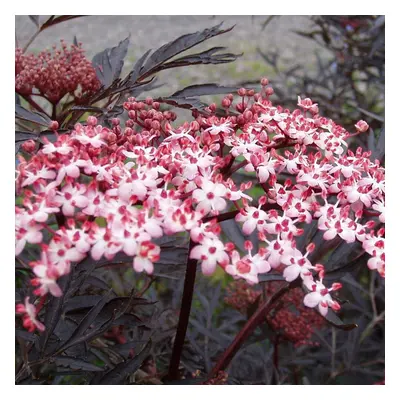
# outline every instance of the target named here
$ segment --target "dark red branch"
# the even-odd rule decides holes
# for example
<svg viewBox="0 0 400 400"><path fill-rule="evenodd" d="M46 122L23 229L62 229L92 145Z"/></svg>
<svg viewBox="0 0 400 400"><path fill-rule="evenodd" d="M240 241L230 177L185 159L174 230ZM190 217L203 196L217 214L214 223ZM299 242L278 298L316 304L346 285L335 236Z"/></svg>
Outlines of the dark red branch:
<svg viewBox="0 0 400 400"><path fill-rule="evenodd" d="M179 366L184 343L190 314L193 295L196 275L197 260L190 259L190 253L195 244L192 240L190 240L186 271L183 293L178 325L173 348L172 355L170 361L168 376L168 380L175 380L179 379Z"/></svg>

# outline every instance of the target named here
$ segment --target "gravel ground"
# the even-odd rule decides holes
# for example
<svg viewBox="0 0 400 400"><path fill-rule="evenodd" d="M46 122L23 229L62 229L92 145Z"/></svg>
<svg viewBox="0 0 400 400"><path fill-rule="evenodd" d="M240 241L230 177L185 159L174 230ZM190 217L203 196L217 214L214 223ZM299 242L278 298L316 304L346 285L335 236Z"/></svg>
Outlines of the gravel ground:
<svg viewBox="0 0 400 400"><path fill-rule="evenodd" d="M283 63L290 65L300 63L312 69L315 62L315 50L324 56L325 51L314 42L295 34L291 31L309 29L310 21L307 16L281 16L274 18L262 31L262 25L268 16L95 16L89 16L65 22L46 30L39 35L30 46L31 51L39 51L58 43L62 39L72 43L74 36L82 43L87 55L91 60L92 56L107 47L113 47L130 34L131 40L124 68L126 72L142 54L150 48L154 50L166 43L184 34L195 32L224 22L224 28L236 25L232 31L209 40L191 50L196 52L215 46L225 46L230 53L244 53L236 62L219 65L205 65L164 71L158 75L159 81L165 85L157 91L158 95L168 95L177 90L192 84L213 82L223 84L236 84L242 81L255 80L267 75L273 81L274 73L258 53L257 47L264 51L279 50ZM16 16L16 35L19 46L24 46L36 29L34 25L27 16ZM45 21L47 16L40 16L40 21Z"/></svg>

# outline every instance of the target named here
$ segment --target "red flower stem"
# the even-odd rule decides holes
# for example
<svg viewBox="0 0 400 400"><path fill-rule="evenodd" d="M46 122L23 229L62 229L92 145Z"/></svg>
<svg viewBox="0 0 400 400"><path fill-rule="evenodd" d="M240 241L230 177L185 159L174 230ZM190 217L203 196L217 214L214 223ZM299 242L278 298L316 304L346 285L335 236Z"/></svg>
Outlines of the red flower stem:
<svg viewBox="0 0 400 400"><path fill-rule="evenodd" d="M65 225L66 221L65 215L60 212L61 213L56 213L55 215L57 223L59 227L60 228Z"/></svg>
<svg viewBox="0 0 400 400"><path fill-rule="evenodd" d="M229 171L233 164L235 160L235 158L231 155L228 156L230 157L229 161L226 166L223 167L220 172L221 172L223 176L224 175L229 172Z"/></svg>
<svg viewBox="0 0 400 400"><path fill-rule="evenodd" d="M247 160L243 160L243 161L237 164L229 171L225 174L224 179L228 178L229 177L234 173L241 168L245 166L249 163Z"/></svg>
<svg viewBox="0 0 400 400"><path fill-rule="evenodd" d="M57 111L57 105L56 103L52 103L52 112L51 119L54 121L58 120L57 119L57 114L56 109Z"/></svg>
<svg viewBox="0 0 400 400"><path fill-rule="evenodd" d="M169 367L168 378L170 380L179 380L179 366L189 320L194 289L196 274L197 260L190 259L190 251L196 244L190 239L185 279L178 325Z"/></svg>
<svg viewBox="0 0 400 400"><path fill-rule="evenodd" d="M210 374L209 379L217 375L219 371L224 370L229 364L242 345L265 318L267 313L270 311L276 301L281 297L290 289L299 283L295 281L297 283L286 284L276 292L266 301L262 304L246 323L226 350L216 364Z"/></svg>

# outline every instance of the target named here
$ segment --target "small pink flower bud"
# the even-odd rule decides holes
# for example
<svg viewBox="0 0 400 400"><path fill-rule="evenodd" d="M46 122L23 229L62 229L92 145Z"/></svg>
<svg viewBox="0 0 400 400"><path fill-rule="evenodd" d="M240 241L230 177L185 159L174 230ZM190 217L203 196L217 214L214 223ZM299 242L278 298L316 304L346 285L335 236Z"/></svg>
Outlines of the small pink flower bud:
<svg viewBox="0 0 400 400"><path fill-rule="evenodd" d="M369 129L369 125L364 121L363 120L359 120L355 126L357 130L357 131L361 132L365 132Z"/></svg>
<svg viewBox="0 0 400 400"><path fill-rule="evenodd" d="M340 283L333 283L332 286L332 290L335 291L340 290L342 288L342 284Z"/></svg>
<svg viewBox="0 0 400 400"><path fill-rule="evenodd" d="M253 113L249 110L246 110L243 115L243 117L244 117L246 121L250 121L253 117Z"/></svg>
<svg viewBox="0 0 400 400"><path fill-rule="evenodd" d="M247 240L246 240L244 244L245 249L247 250L251 250L253 249L253 245L251 241Z"/></svg>
<svg viewBox="0 0 400 400"><path fill-rule="evenodd" d="M240 88L237 93L238 93L238 95L242 97L246 96L246 92L247 92L245 88Z"/></svg>
<svg viewBox="0 0 400 400"><path fill-rule="evenodd" d="M273 95L274 93L274 89L272 87L268 87L267 89L266 87L266 95L269 96Z"/></svg>
<svg viewBox="0 0 400 400"><path fill-rule="evenodd" d="M264 77L264 78L261 79L261 85L263 86L267 86L269 83L268 79Z"/></svg>
<svg viewBox="0 0 400 400"><path fill-rule="evenodd" d="M89 116L87 119L87 125L94 126L98 125L97 124L97 118L93 116Z"/></svg>
<svg viewBox="0 0 400 400"><path fill-rule="evenodd" d="M190 130L194 132L198 131L200 128L200 126L198 122L196 121L192 121L190 124Z"/></svg>
<svg viewBox="0 0 400 400"><path fill-rule="evenodd" d="M132 128L128 127L126 127L124 131L124 134L127 136L131 136L133 133L134 132Z"/></svg>
<svg viewBox="0 0 400 400"><path fill-rule="evenodd" d="M111 122L113 126L117 126L120 125L120 120L117 118L113 118L112 117Z"/></svg>
<svg viewBox="0 0 400 400"><path fill-rule="evenodd" d="M235 107L238 112L243 112L245 108L245 107L246 106L241 103L237 103Z"/></svg>
<svg viewBox="0 0 400 400"><path fill-rule="evenodd" d="M160 128L161 127L159 122L155 120L154 119L151 123L151 128L155 130L159 130Z"/></svg>
<svg viewBox="0 0 400 400"><path fill-rule="evenodd" d="M234 250L235 249L235 245L231 242L229 242L225 244L225 250L229 252Z"/></svg>
<svg viewBox="0 0 400 400"><path fill-rule="evenodd" d="M117 135L115 133L112 132L108 133L107 138L107 139L110 144L115 143L117 139Z"/></svg>
<svg viewBox="0 0 400 400"><path fill-rule="evenodd" d="M222 107L227 108L229 108L231 106L231 102L228 98L224 98L222 101Z"/></svg>
<svg viewBox="0 0 400 400"><path fill-rule="evenodd" d="M32 140L28 140L24 142L21 147L22 147L23 151L27 152L25 153L30 153L34 151L36 147L35 141Z"/></svg>
<svg viewBox="0 0 400 400"><path fill-rule="evenodd" d="M264 194L264 196L261 196L258 201L260 205L262 205L266 204L267 200L267 198Z"/></svg>
<svg viewBox="0 0 400 400"><path fill-rule="evenodd" d="M50 126L49 124L49 129L53 131L54 131L58 130L59 126L58 122L56 121L51 121Z"/></svg>
<svg viewBox="0 0 400 400"><path fill-rule="evenodd" d="M372 229L374 227L375 223L373 220L371 220L366 223L366 227L369 229Z"/></svg>
<svg viewBox="0 0 400 400"><path fill-rule="evenodd" d="M312 253L315 249L316 246L315 245L312 241L311 244L310 242L306 249L308 253Z"/></svg>
<svg viewBox="0 0 400 400"><path fill-rule="evenodd" d="M324 266L321 264L316 264L315 267L316 271L319 272L324 270Z"/></svg>

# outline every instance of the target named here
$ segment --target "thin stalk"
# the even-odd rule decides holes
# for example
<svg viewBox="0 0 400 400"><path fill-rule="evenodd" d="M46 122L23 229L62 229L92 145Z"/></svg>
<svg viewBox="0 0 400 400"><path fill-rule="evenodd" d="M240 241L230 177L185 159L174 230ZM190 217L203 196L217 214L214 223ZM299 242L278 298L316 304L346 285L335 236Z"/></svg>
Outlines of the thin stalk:
<svg viewBox="0 0 400 400"><path fill-rule="evenodd" d="M195 244L192 240L190 240L186 271L180 312L177 330L176 334L171 358L169 367L168 378L170 380L175 380L179 379L179 366L189 320L194 289L196 274L197 260L190 259L190 253Z"/></svg>
<svg viewBox="0 0 400 400"><path fill-rule="evenodd" d="M232 169L225 174L224 177L225 179L229 177L235 172L241 168L245 166L249 163L247 160L243 160L243 161L239 163L232 167Z"/></svg>
<svg viewBox="0 0 400 400"><path fill-rule="evenodd" d="M52 104L52 112L51 119L54 121L58 120L57 119L57 111L56 113L57 108L57 104L53 103Z"/></svg>

